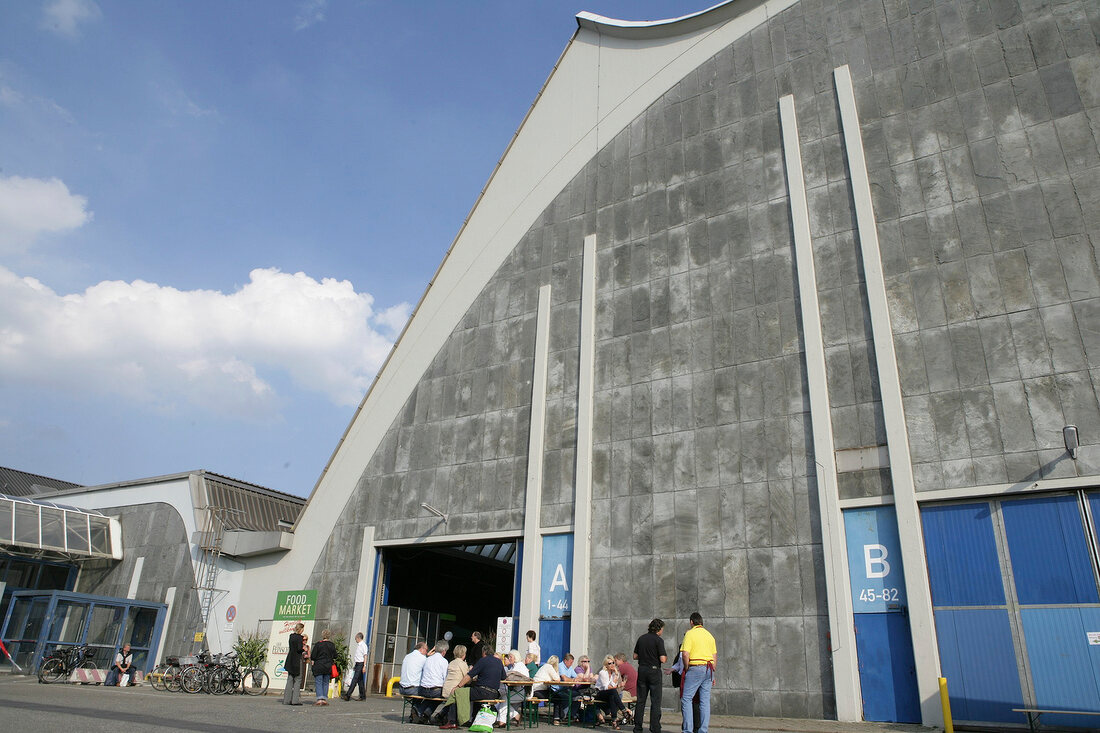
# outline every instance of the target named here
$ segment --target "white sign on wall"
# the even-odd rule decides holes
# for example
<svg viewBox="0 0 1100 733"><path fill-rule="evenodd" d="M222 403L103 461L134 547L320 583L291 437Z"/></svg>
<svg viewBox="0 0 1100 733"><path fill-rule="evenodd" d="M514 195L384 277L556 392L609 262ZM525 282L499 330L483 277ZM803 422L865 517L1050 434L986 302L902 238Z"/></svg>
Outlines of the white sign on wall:
<svg viewBox="0 0 1100 733"><path fill-rule="evenodd" d="M512 617L498 617L497 623L495 651L498 653L507 653L511 648L514 620Z"/></svg>

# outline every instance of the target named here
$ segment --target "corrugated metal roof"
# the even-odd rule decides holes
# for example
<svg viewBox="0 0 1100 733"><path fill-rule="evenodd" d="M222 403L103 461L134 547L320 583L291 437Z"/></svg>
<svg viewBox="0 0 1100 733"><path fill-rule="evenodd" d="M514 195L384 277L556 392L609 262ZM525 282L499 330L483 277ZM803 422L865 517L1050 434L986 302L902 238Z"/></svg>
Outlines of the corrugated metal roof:
<svg viewBox="0 0 1100 733"><path fill-rule="evenodd" d="M206 487L207 500L211 506L230 511L221 513L227 530L278 531L280 521L295 523L304 506L304 499L207 472L203 472L202 477Z"/></svg>
<svg viewBox="0 0 1100 733"><path fill-rule="evenodd" d="M0 492L9 496L26 497L48 492L67 490L81 487L80 484L69 482L4 467L0 467Z"/></svg>

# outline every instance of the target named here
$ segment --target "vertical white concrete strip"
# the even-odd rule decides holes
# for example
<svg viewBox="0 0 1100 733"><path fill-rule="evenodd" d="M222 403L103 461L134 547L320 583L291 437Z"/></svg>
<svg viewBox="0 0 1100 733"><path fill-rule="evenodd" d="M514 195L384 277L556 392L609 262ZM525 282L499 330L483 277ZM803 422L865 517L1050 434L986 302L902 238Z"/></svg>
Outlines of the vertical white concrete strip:
<svg viewBox="0 0 1100 733"><path fill-rule="evenodd" d="M548 377L551 284L540 287L536 320L534 364L532 378L531 408L529 429L523 546L522 576L519 629L538 629L541 580L542 551L541 512L547 383Z"/></svg>
<svg viewBox="0 0 1100 733"><path fill-rule="evenodd" d="M571 649L579 653L588 653L590 602L590 575L592 507L592 470L595 358L596 274L596 235L592 234L584 238L581 283L579 361L576 432L576 464L574 506L573 570L571 622Z"/></svg>
<svg viewBox="0 0 1100 733"><path fill-rule="evenodd" d="M354 637L356 633L362 632L366 637L367 631L366 626L370 615L373 611L371 604L372 584L377 553L374 543L375 526L364 526L362 533L361 554L356 583L352 621L352 627L349 632L348 642L350 647L354 648ZM365 639L369 645L372 641L369 637Z"/></svg>
<svg viewBox="0 0 1100 733"><path fill-rule="evenodd" d="M166 592L164 602L167 606L160 639L154 656L151 662L150 668L160 663L164 658L163 653L173 612L176 591L176 587L169 587Z"/></svg>
<svg viewBox="0 0 1100 733"><path fill-rule="evenodd" d="M144 561L144 556L136 559L135 562L126 598L129 599L136 599L137 590L139 585L143 569Z"/></svg>
<svg viewBox="0 0 1100 733"><path fill-rule="evenodd" d="M808 382L808 389L822 536L837 716L839 721L852 722L862 720L862 707L848 575L845 536L840 507L829 394L827 385L825 352L803 171L801 161L795 102L792 95L780 98L780 117L790 203Z"/></svg>
<svg viewBox="0 0 1100 733"><path fill-rule="evenodd" d="M943 726L938 687L939 666L938 647L932 610L922 534L895 350L870 187L853 85L848 67L843 65L834 71L855 208L857 231L864 269L889 456L904 572L923 723L930 726Z"/></svg>

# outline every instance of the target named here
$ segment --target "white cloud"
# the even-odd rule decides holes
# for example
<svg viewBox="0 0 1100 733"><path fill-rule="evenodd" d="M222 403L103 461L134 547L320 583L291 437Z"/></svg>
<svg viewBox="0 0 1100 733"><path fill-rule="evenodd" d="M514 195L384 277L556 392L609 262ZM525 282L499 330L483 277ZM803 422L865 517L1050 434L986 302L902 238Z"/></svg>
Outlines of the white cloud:
<svg viewBox="0 0 1100 733"><path fill-rule="evenodd" d="M301 31L325 20L327 7L327 0L306 0L298 6L298 11L294 19L294 27L295 31Z"/></svg>
<svg viewBox="0 0 1100 733"><path fill-rule="evenodd" d="M411 306L407 303L401 303L381 311L376 315L374 320L376 324L388 330L390 336L394 339L399 335L409 319L411 312Z"/></svg>
<svg viewBox="0 0 1100 733"><path fill-rule="evenodd" d="M178 116L186 115L194 118L217 117L217 109L204 107L197 103L185 92L181 89L170 90L155 84L155 91L163 106L172 114Z"/></svg>
<svg viewBox="0 0 1100 733"><path fill-rule="evenodd" d="M78 228L90 220L93 214L87 210L87 199L83 196L72 194L63 182L55 178L48 180L10 176L0 178L0 254L25 250L41 234L62 232Z"/></svg>
<svg viewBox="0 0 1100 733"><path fill-rule="evenodd" d="M371 294L356 292L351 282L326 278L318 281L302 273L290 274L273 269L253 269L248 283L231 293L205 290L183 291L149 282L103 281L78 294L59 295L37 280L0 267L0 383L28 383L73 391L117 395L126 400L169 411L186 404L248 419L267 419L278 413L280 398L273 383L287 377L303 389L320 392L337 405L357 405L392 346L391 331L395 312L408 311L406 303L375 313Z"/></svg>
<svg viewBox="0 0 1100 733"><path fill-rule="evenodd" d="M64 36L74 37L79 34L79 26L85 22L97 19L101 16L100 7L92 0L52 0L44 6L43 27Z"/></svg>

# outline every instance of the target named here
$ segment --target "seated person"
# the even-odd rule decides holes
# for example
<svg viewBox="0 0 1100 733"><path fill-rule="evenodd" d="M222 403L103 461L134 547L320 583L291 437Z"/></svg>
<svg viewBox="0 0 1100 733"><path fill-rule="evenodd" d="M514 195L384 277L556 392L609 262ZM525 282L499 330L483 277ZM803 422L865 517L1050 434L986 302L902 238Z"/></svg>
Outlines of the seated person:
<svg viewBox="0 0 1100 733"><path fill-rule="evenodd" d="M420 694L420 687L422 675L428 652L426 641L418 641L414 649L405 656L402 662L399 683L400 694L404 696ZM410 722L420 722L420 715L414 704Z"/></svg>
<svg viewBox="0 0 1100 733"><path fill-rule="evenodd" d="M132 686L136 684L132 670L133 653L132 655L130 644L126 643L116 655L109 671L105 682L105 686L120 686L121 682L121 677L126 674L131 674L128 685Z"/></svg>
<svg viewBox="0 0 1100 733"><path fill-rule="evenodd" d="M470 687L471 708L476 710L478 701L498 699L503 681L506 675L504 666L500 659L493 655L492 647L485 643L482 648L482 655L463 677L456 687ZM440 727L444 729L457 729L457 705L451 704L445 707L443 712L446 716L446 723ZM464 726L468 721L462 721Z"/></svg>
<svg viewBox="0 0 1100 733"><path fill-rule="evenodd" d="M520 708L524 699L527 695L527 688L515 689L510 690L506 684L501 691L501 699L506 700L497 706L498 714L498 722L502 724L506 722L506 709L510 691L513 702L510 704L513 722L518 725L520 721ZM512 650L505 654L503 659L505 666L506 680L524 681L530 679L530 675L526 666L518 662L519 656L519 650Z"/></svg>
<svg viewBox="0 0 1100 733"><path fill-rule="evenodd" d="M449 649L449 642L440 639L426 657L422 671L419 694L424 697L432 698L441 696L449 665L445 655ZM423 718L427 718L434 709L437 702L426 701L417 701L413 709Z"/></svg>
<svg viewBox="0 0 1100 733"><path fill-rule="evenodd" d="M553 705L554 722L558 723L569 720L569 712L566 707L574 696L573 687L551 686L551 701ZM573 680L577 677L573 667L574 657L571 653L566 653L562 660L558 665L559 680Z"/></svg>
<svg viewBox="0 0 1100 733"><path fill-rule="evenodd" d="M596 700L606 706L607 716L611 721L611 728L619 730L619 719L625 716L626 709L621 699L620 693L621 679L613 655L607 655L604 660L602 668L598 675L596 685ZM597 713L597 722L602 723L605 719L603 713Z"/></svg>
<svg viewBox="0 0 1100 733"><path fill-rule="evenodd" d="M621 693L624 704L628 704L634 701L637 696L637 681L638 673L634 666L627 659L625 653L620 652L614 656L618 670L623 682Z"/></svg>
<svg viewBox="0 0 1100 733"><path fill-rule="evenodd" d="M574 703L572 713L573 717L579 720L581 716L582 702L582 698L588 697L591 693L592 689L591 684L595 682L597 678L597 674L592 670L589 657L586 655L581 655L577 665L574 669L576 683L590 683L588 684L579 684L573 688L573 695Z"/></svg>
<svg viewBox="0 0 1100 733"><path fill-rule="evenodd" d="M528 652L525 656L524 665L527 669L530 676L533 677L539 668L539 665L534 654Z"/></svg>
<svg viewBox="0 0 1100 733"><path fill-rule="evenodd" d="M559 660L556 655L551 655L545 664L538 668L532 678L535 683L532 687L531 694L535 697L546 700L550 700L551 694L551 687L549 683L560 681L561 676L558 670Z"/></svg>

